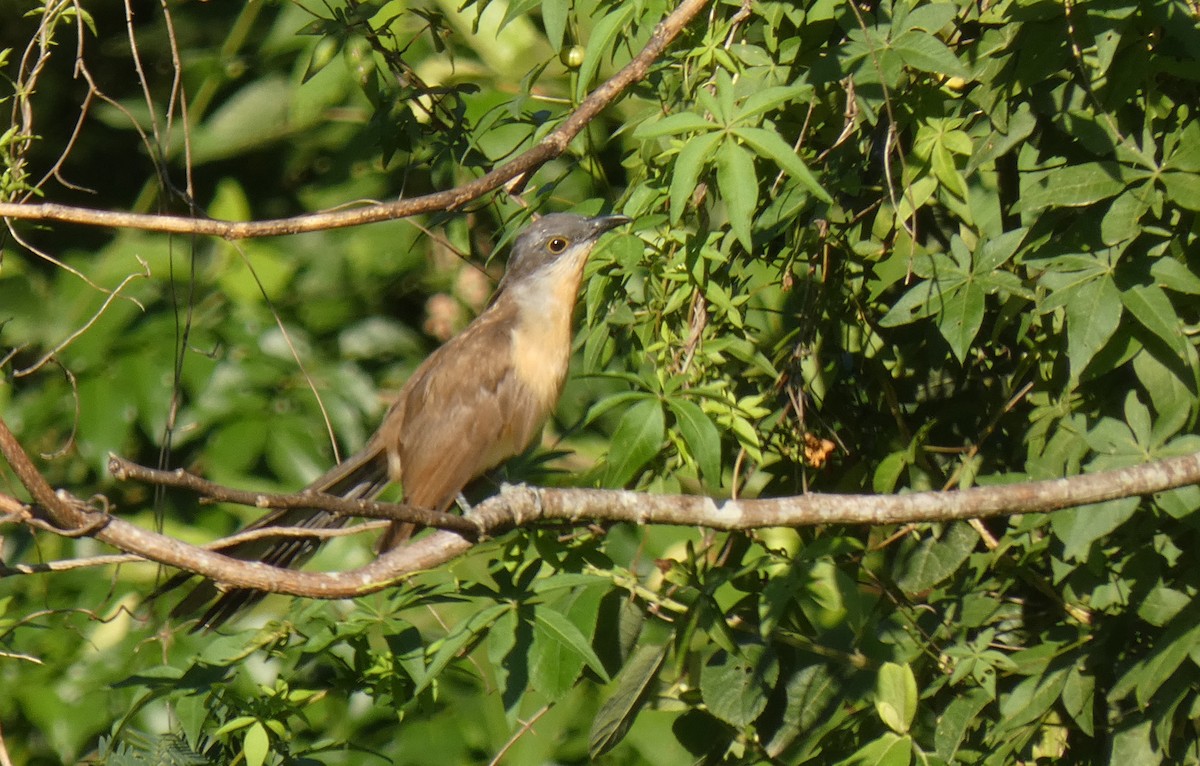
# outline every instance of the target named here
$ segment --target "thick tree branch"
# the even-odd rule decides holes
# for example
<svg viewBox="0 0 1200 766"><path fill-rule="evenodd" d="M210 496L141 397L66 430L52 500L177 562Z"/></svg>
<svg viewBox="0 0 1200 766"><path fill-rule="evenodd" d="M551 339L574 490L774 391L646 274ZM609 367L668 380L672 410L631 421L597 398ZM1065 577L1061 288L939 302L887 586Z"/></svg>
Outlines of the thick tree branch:
<svg viewBox="0 0 1200 766"><path fill-rule="evenodd" d="M417 197L363 207L264 221L242 222L97 210L50 203L36 204L0 203L0 218L66 222L98 226L133 228L148 231L219 236L229 240L302 233L397 219L428 212L455 210L515 179L527 177L544 163L561 155L585 126L631 85L641 79L666 48L709 0L683 0L675 10L658 25L646 45L631 62L592 92L566 120L527 151L475 180L454 188Z"/></svg>
<svg viewBox="0 0 1200 766"><path fill-rule="evenodd" d="M805 526L829 524L886 524L939 521L1050 511L1125 497L1145 495L1200 483L1200 453L1127 468L1061 479L983 487L951 492L922 492L893 496L813 494L779 499L727 500L677 495L651 495L627 491L509 487L475 507L470 516L473 525L490 534L548 519L576 523L596 520L698 526L727 530L777 526ZM0 449L42 510L64 535L83 531L123 551L189 571L235 586L316 598L347 598L377 591L400 582L414 572L437 567L469 550L476 543L456 533L436 531L383 555L363 567L341 572L320 573L283 570L255 562L241 561L143 529L50 489L4 423L0 420ZM311 501L313 496L298 492L296 502Z"/></svg>

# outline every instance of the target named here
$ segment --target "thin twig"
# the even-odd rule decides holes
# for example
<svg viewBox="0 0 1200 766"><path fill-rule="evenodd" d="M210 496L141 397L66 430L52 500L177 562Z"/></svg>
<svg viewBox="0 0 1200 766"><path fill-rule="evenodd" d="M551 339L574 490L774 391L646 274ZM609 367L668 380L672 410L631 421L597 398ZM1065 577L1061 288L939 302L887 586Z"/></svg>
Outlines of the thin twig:
<svg viewBox="0 0 1200 766"><path fill-rule="evenodd" d="M332 495L305 491L297 493L273 493L242 490L226 487L206 480L182 469L167 471L142 466L110 454L108 467L111 474L119 480L134 480L161 486L186 489L215 501L241 504L263 509L293 509L298 508L326 511L335 515L377 518L406 521L474 536L480 532L479 526L471 520L458 515L427 510L404 504L344 498Z"/></svg>
<svg viewBox="0 0 1200 766"><path fill-rule="evenodd" d="M385 528L390 522L378 520L340 528L310 529L291 527L268 527L244 531L200 545L203 550L219 551L235 545L260 539L298 538L323 540L356 535ZM101 555L32 564L19 564L7 565L0 561L0 577L32 575L88 568L139 563L158 563L135 553ZM30 518L14 517L0 518L0 523L30 523Z"/></svg>
<svg viewBox="0 0 1200 766"><path fill-rule="evenodd" d="M547 703L534 713L527 721L523 721L521 727L516 731L512 735L489 762L487 766L497 766L509 750L552 708L553 703Z"/></svg>
<svg viewBox="0 0 1200 766"><path fill-rule="evenodd" d="M35 372L87 331L105 312L113 301L117 298L128 284L135 279L152 277L147 262L140 257L136 257L142 268L141 273L131 273L122 280L115 289L109 291L104 301L91 318L90 318L52 349L31 365L13 373L14 377L23 377Z"/></svg>

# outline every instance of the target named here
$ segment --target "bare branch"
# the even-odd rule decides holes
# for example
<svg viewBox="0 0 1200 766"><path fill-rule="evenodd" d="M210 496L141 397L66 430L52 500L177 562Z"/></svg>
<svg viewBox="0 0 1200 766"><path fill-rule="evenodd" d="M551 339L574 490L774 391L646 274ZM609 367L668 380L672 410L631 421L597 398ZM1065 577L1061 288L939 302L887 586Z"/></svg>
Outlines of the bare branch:
<svg viewBox="0 0 1200 766"><path fill-rule="evenodd" d="M349 499L327 494L311 492L287 493L268 493L234 489L211 482L181 469L169 471L154 469L136 464L115 455L109 455L109 471L116 479L139 481L169 487L187 489L214 501L235 503L266 509L285 509L300 508L327 511L335 515L364 517L406 521L474 536L482 530L475 522L458 515L421 509L406 504Z"/></svg>
<svg viewBox="0 0 1200 766"><path fill-rule="evenodd" d="M566 120L527 151L475 180L455 188L408 199L337 211L309 214L283 219L249 222L239 222L97 210L50 203L36 204L0 203L0 218L66 222L100 226L133 228L148 231L219 236L229 240L300 233L346 227L407 217L421 213L454 210L499 188L512 179L530 175L544 163L561 155L577 135L604 109L634 83L642 79L652 64L709 0L683 0L675 10L658 25L647 44L630 63L592 92Z"/></svg>
<svg viewBox="0 0 1200 766"><path fill-rule="evenodd" d="M921 492L895 496L837 495L812 494L789 498L721 501L703 497L588 489L545 489L509 486L474 508L468 519L489 534L543 520L577 523L595 520L697 526L726 530L742 530L760 527L840 524L888 524L942 521L1050 511L1125 497L1144 495L1200 483L1199 453L1128 468L1060 479L941 492ZM457 533L436 531L386 553L366 565L341 572L320 573L286 570L251 561L242 561L145 530L50 489L1 419L0 450L53 523L69 530L86 530L99 540L136 555L211 578L232 586L317 598L349 598L377 591L401 582L414 572L440 566L469 550L476 542ZM299 495L299 502L310 502L314 496Z"/></svg>

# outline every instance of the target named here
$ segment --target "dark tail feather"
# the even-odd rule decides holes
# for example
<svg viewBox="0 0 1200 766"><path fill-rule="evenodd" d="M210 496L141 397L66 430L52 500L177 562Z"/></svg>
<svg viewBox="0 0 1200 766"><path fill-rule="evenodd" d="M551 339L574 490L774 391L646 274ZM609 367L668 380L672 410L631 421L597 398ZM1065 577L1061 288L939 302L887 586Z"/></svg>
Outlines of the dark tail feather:
<svg viewBox="0 0 1200 766"><path fill-rule="evenodd" d="M378 495L388 483L386 459L381 448L372 444L314 481L306 489L353 499L370 499ZM195 586L171 611L171 618L186 618L206 608L191 632L214 630L239 613L260 601L267 593L249 588L223 589L211 580L204 580ZM227 555L246 560L255 560L281 568L298 568L312 557L323 541L318 538L288 538L272 541L269 537L233 545L221 550ZM349 521L347 517L311 509L287 509L270 512L246 527L245 531L270 527L297 527L317 530L339 528ZM182 585L194 576L185 572L171 577L148 598L153 599Z"/></svg>

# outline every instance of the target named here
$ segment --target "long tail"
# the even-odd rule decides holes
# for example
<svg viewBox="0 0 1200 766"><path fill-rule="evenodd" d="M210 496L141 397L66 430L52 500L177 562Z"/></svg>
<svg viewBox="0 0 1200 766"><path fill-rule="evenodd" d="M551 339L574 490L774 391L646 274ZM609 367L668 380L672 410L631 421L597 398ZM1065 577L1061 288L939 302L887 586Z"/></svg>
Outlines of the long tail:
<svg viewBox="0 0 1200 766"><path fill-rule="evenodd" d="M381 448L373 443L338 465L309 485L306 489L353 499L371 499L378 495L388 483L386 459ZM191 632L214 630L240 612L254 605L265 596L264 592L248 588L225 589L209 579L197 584L172 610L171 618L186 618L205 609ZM312 558L322 542L319 538L291 537L275 541L265 538L235 544L220 550L225 554L245 560L256 560L280 568L298 568ZM348 518L320 510L298 508L272 511L246 527L245 531L270 527L294 527L318 530L342 527ZM182 585L194 576L184 571L170 578L148 598L153 599Z"/></svg>

